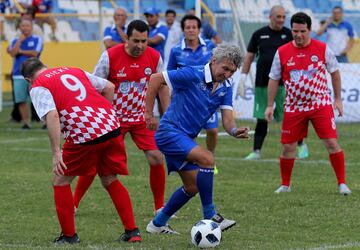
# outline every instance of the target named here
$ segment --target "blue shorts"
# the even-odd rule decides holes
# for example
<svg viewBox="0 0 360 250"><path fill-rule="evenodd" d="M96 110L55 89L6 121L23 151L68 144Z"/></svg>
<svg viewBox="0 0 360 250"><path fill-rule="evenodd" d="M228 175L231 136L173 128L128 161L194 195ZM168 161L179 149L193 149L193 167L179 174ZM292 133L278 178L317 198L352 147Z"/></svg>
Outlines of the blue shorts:
<svg viewBox="0 0 360 250"><path fill-rule="evenodd" d="M205 129L209 129L218 128L218 112L215 112L210 118L207 122L203 128Z"/></svg>
<svg viewBox="0 0 360 250"><path fill-rule="evenodd" d="M168 173L182 171L198 169L198 165L187 161L186 158L192 149L197 146L197 143L191 138L182 132L178 130L172 129L174 130L163 130L159 129L155 134L155 140L158 147L160 151L164 154L166 161L167 165Z"/></svg>
<svg viewBox="0 0 360 250"><path fill-rule="evenodd" d="M30 98L29 89L30 85L29 82L24 79L18 79L14 78L13 81L14 95L15 103L20 103L29 102Z"/></svg>

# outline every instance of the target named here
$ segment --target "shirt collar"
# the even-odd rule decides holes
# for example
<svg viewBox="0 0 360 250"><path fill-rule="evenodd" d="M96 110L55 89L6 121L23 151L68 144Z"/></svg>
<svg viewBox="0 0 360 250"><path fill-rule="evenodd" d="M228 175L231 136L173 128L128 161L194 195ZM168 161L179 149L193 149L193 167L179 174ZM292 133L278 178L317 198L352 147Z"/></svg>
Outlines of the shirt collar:
<svg viewBox="0 0 360 250"><path fill-rule="evenodd" d="M203 38L199 35L198 38L199 38L199 42L200 44L198 45L205 46L206 46L206 44ZM183 50L187 47L185 41L185 37L184 37L181 44L181 49Z"/></svg>
<svg viewBox="0 0 360 250"><path fill-rule="evenodd" d="M111 28L113 30L117 30L116 27L116 26L114 23ZM122 27L123 32L125 29L126 29L126 25Z"/></svg>
<svg viewBox="0 0 360 250"><path fill-rule="evenodd" d="M210 68L210 63L208 63L204 66L205 82L207 83L211 83L213 82Z"/></svg>

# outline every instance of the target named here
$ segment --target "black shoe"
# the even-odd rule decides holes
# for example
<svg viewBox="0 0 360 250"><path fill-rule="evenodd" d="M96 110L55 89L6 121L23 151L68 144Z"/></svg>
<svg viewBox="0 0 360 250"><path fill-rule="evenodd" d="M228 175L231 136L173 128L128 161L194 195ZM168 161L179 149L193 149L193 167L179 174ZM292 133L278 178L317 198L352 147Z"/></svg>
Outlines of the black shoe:
<svg viewBox="0 0 360 250"><path fill-rule="evenodd" d="M133 229L135 230L125 230L125 233L124 233L120 236L118 240L121 241L133 243L136 242L141 242L142 240L139 229L137 228Z"/></svg>
<svg viewBox="0 0 360 250"><path fill-rule="evenodd" d="M47 129L47 125L45 124L43 124L41 128L42 129L46 130Z"/></svg>
<svg viewBox="0 0 360 250"><path fill-rule="evenodd" d="M72 244L76 244L80 243L80 240L77 234L75 233L72 237L66 236L61 233L59 237L55 238L53 242L55 245Z"/></svg>
<svg viewBox="0 0 360 250"><path fill-rule="evenodd" d="M30 129L30 126L28 124L24 124L21 128L21 129L26 130Z"/></svg>

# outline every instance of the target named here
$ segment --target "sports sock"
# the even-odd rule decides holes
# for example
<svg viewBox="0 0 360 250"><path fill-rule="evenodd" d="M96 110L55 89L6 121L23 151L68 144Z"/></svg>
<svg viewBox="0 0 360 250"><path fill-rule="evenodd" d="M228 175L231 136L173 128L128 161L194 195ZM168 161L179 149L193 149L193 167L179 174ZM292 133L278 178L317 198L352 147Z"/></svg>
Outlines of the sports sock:
<svg viewBox="0 0 360 250"><path fill-rule="evenodd" d="M172 215L174 214L185 204L194 196L188 193L187 193L184 187L180 187L174 192L173 193L167 202L162 210L157 214L153 220L154 225L157 226L164 226Z"/></svg>
<svg viewBox="0 0 360 250"><path fill-rule="evenodd" d="M255 129L254 141L254 145L253 150L256 151L260 151L262 147L264 141L267 134L268 125L267 121L262 119L258 119L257 122Z"/></svg>
<svg viewBox="0 0 360 250"><path fill-rule="evenodd" d="M119 180L114 180L106 189L110 196L124 226L125 230L133 230L136 228L132 205L127 189L121 184Z"/></svg>
<svg viewBox="0 0 360 250"><path fill-rule="evenodd" d="M294 158L290 159L287 159L280 157L280 168L282 181L282 185L289 186L290 186L290 183L292 171L294 164L295 159Z"/></svg>
<svg viewBox="0 0 360 250"><path fill-rule="evenodd" d="M75 189L73 197L74 201L74 205L77 209L79 206L79 204L82 198L86 192L89 188L93 181L96 175L92 175L90 176L79 176L78 179Z"/></svg>
<svg viewBox="0 0 360 250"><path fill-rule="evenodd" d="M213 203L213 183L214 169L208 168L199 168L199 170L197 174L197 185L202 205L203 211L204 219L209 219L213 217L216 213L215 207Z"/></svg>
<svg viewBox="0 0 360 250"><path fill-rule="evenodd" d="M150 165L150 186L153 194L155 209L156 210L163 207L164 205L165 182L165 169L163 164L159 164L161 165Z"/></svg>
<svg viewBox="0 0 360 250"><path fill-rule="evenodd" d="M76 232L75 228L74 211L74 207L72 194L70 185L66 185L64 186L53 186L54 192L54 198L57 215L59 222L61 226L62 233L66 236L72 237L75 233Z"/></svg>
<svg viewBox="0 0 360 250"><path fill-rule="evenodd" d="M344 183L345 185L345 166L344 153L345 152L341 151L340 152L329 154L330 161L333 168L335 172L338 183L339 184Z"/></svg>

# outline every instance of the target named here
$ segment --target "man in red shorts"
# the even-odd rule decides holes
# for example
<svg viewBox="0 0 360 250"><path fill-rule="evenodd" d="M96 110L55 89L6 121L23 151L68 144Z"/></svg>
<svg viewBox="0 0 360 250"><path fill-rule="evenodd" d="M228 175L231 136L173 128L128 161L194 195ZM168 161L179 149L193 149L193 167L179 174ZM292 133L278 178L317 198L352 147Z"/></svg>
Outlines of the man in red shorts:
<svg viewBox="0 0 360 250"><path fill-rule="evenodd" d="M339 193L344 195L351 194L351 190L347 186L345 180L345 166L344 153L338 143L333 107L338 111L339 116L343 116L343 106L341 98L341 81L338 63L334 55L325 43L310 38L311 30L311 18L305 13L300 12L293 15L291 19L291 29L294 40L280 47L277 51L274 57L272 67L269 75L268 106L265 112L265 116L268 121L273 120L274 100L278 87L280 78L283 80L286 91L284 114L281 133L282 153L280 157L280 167L282 184L274 193L290 192L290 181L296 153L296 142L306 137L310 120L318 136L323 142L329 154L330 162L336 174L339 189ZM332 108L332 103L327 84L326 73L330 72L334 94L334 103Z"/></svg>
<svg viewBox="0 0 360 250"><path fill-rule="evenodd" d="M162 60L159 53L155 50L147 46L147 42L149 30L148 25L144 22L140 20L135 20L129 23L127 31L128 39L125 43L114 46L103 53L94 71L95 75L108 80L115 85L115 91L113 99L113 105L121 124L121 139L124 140L125 135L129 133L138 148L144 152L150 166L150 186L153 194L154 202L154 212L158 211L164 206L165 178L165 171L163 157L161 153L156 146L154 138L154 131L149 130L146 126L144 115L145 98L148 82L151 75L162 70ZM95 176L79 177L74 196L75 210L77 208L82 197L91 184ZM163 110L166 110L170 100L169 90L166 85L160 94ZM126 158L126 153L122 152L122 156Z"/></svg>
<svg viewBox="0 0 360 250"><path fill-rule="evenodd" d="M30 95L36 111L40 118L46 121L52 151L54 199L58 218L61 228L61 235L53 241L56 245L65 244L74 244L80 241L75 229L74 214L74 204L70 185L75 176L84 175L92 175L97 172L103 185L109 194L124 226L126 232L120 236L119 240L130 242L141 241L140 233L135 224L131 201L127 190L116 177L117 174L124 175L128 174L125 158L120 152L125 152L124 144L120 136L120 126L115 111L110 103L114 92L114 87L112 83L76 68L65 67L53 68L47 68L38 58L31 58L23 62L21 72L25 79L31 83ZM60 149L60 140L61 132L64 136L65 142L62 149Z"/></svg>

